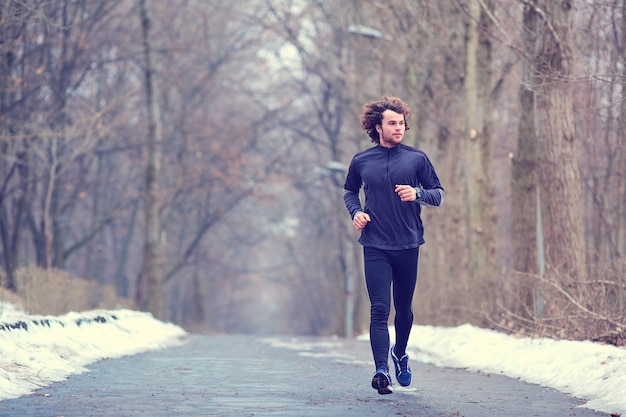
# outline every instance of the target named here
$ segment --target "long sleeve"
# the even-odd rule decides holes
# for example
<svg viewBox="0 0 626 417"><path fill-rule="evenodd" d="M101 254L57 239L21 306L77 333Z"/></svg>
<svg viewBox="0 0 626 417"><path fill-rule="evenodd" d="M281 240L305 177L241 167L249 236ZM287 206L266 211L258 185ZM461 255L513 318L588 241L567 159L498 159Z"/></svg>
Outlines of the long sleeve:
<svg viewBox="0 0 626 417"><path fill-rule="evenodd" d="M363 210L359 195L362 181L354 166L354 160L350 165L344 186L343 193L344 202L349 213L352 219L359 212Z"/></svg>
<svg viewBox="0 0 626 417"><path fill-rule="evenodd" d="M426 155L422 154L425 160L418 170L417 175L422 191L422 198L419 202L423 205L437 207L442 205L444 200L445 194L443 188L432 164Z"/></svg>
<svg viewBox="0 0 626 417"><path fill-rule="evenodd" d="M348 190L344 188L343 192L343 196L346 207L352 219L354 219L355 215L359 212L363 211L358 193Z"/></svg>
<svg viewBox="0 0 626 417"><path fill-rule="evenodd" d="M432 189L422 189L422 198L420 204L428 206L438 207L442 205L444 200L445 194L443 188L436 188Z"/></svg>

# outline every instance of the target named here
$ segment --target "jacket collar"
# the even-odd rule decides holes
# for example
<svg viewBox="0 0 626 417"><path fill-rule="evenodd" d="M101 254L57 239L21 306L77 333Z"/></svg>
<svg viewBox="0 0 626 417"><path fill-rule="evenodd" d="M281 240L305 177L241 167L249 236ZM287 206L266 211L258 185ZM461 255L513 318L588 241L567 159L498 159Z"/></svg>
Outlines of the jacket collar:
<svg viewBox="0 0 626 417"><path fill-rule="evenodd" d="M384 152L393 153L398 152L404 145L401 143L391 148L388 148L383 146L379 144L377 144L377 148L378 148L380 152Z"/></svg>

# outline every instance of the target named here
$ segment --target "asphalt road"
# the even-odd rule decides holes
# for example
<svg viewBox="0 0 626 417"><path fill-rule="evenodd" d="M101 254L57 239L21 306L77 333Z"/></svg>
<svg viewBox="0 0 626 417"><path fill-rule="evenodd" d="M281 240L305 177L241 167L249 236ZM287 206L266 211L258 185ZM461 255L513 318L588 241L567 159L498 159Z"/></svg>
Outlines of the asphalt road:
<svg viewBox="0 0 626 417"><path fill-rule="evenodd" d="M226 335L192 335L183 346L116 359L101 361L89 366L90 372L72 376L65 381L42 388L33 395L0 402L0 416L32 417L143 416L218 416L222 417L281 416L331 416L354 417L379 416L464 417L523 417L534 416L557 417L565 416L594 417L609 415L577 407L584 402L553 390L502 376L439 368L411 361L414 379L411 387L403 388L394 383L394 394L381 396L370 387L373 367L368 343L349 339L336 339L240 336Z"/></svg>

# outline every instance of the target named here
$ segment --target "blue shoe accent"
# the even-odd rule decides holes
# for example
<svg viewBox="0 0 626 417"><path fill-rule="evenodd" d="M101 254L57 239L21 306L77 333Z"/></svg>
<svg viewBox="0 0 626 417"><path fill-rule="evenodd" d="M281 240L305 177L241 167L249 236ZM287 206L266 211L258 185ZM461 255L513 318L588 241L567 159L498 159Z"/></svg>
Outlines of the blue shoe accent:
<svg viewBox="0 0 626 417"><path fill-rule="evenodd" d="M391 387L392 383L390 375L387 367L378 368L372 380L372 388L376 389L380 395L384 395L392 393Z"/></svg>
<svg viewBox="0 0 626 417"><path fill-rule="evenodd" d="M409 355L405 353L399 360L394 351L395 345L391 347L390 352L393 362L394 362L396 378L399 384L404 387L411 385L412 375L411 370L408 363Z"/></svg>

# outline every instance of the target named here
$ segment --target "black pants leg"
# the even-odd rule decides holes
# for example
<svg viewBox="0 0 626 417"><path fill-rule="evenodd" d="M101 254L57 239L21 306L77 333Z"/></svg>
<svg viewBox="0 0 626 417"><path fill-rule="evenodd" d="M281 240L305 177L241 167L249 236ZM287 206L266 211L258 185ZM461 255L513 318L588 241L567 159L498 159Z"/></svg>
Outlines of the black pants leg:
<svg viewBox="0 0 626 417"><path fill-rule="evenodd" d="M365 278L371 305L370 338L372 351L376 368L388 364L388 355L390 344L388 326L388 321L390 312L392 288L393 286L393 300L396 311L394 322L396 333L396 353L401 356L405 352L413 322L412 301L417 280L419 248L403 250L386 250L364 247L364 260Z"/></svg>

